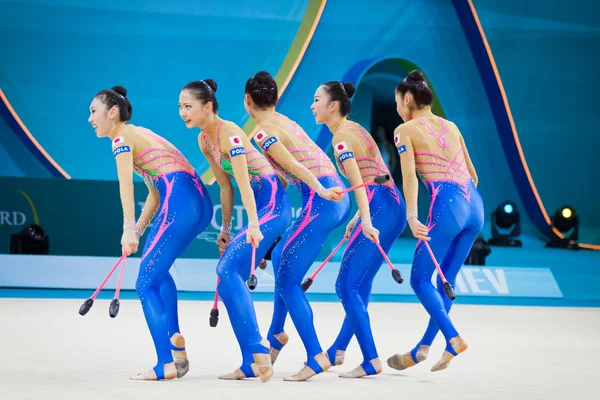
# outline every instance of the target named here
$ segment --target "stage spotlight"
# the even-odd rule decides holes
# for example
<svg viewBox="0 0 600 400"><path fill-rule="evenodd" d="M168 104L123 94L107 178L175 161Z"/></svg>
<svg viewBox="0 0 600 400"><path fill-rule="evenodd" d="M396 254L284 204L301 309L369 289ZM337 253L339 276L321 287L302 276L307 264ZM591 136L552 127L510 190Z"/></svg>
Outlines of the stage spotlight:
<svg viewBox="0 0 600 400"><path fill-rule="evenodd" d="M549 243L547 243L546 247L574 249L579 249L579 246L575 243L579 238L579 217L573 207L569 206L564 206L559 208L551 219L553 231L551 234L551 239ZM554 228L564 236L561 238L554 232Z"/></svg>
<svg viewBox="0 0 600 400"><path fill-rule="evenodd" d="M491 249L488 244L483 238L481 233L477 238L473 244L472 248L464 264L467 265L485 265L485 260L488 255L491 254Z"/></svg>
<svg viewBox="0 0 600 400"><path fill-rule="evenodd" d="M49 250L49 238L38 224L32 224L23 229L20 233L11 235L10 246L10 254L48 254Z"/></svg>
<svg viewBox="0 0 600 400"><path fill-rule="evenodd" d="M501 246L522 247L522 242L516 238L521 234L521 228L520 213L516 205L513 202L507 201L498 206L492 214L492 236L489 240L489 245Z"/></svg>

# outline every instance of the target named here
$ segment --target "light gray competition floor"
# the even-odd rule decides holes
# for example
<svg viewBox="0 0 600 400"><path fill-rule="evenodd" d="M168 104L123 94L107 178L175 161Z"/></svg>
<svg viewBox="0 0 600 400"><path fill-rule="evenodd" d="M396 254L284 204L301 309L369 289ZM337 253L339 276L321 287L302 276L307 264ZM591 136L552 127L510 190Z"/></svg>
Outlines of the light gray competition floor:
<svg viewBox="0 0 600 400"><path fill-rule="evenodd" d="M384 364L384 372L378 376L353 380L338 378L338 372L354 369L361 361L361 354L355 340L349 345L345 364L303 383L284 382L283 378L300 370L305 359L303 347L290 319L286 326L291 341L280 354L272 380L264 384L257 379L231 382L218 380L216 376L239 367L241 356L224 307L220 304L221 319L217 328L207 326L211 302L180 301L181 329L186 338L191 370L185 378L166 382L141 382L128 380L128 376L150 369L157 360L138 300L122 300L119 315L114 320L108 317L109 300L98 300L87 316L81 317L77 312L82 301L67 299L0 299L0 399L111 399L304 399L449 399L546 399L598 399L600 386L597 367L600 360L600 309L481 306L456 305L451 314L458 329L471 347L453 361L449 369L433 373L429 371L442 353L444 345L440 334L426 361L402 372L390 369L385 362L390 355L409 350L420 337L427 323L427 315L420 304L374 303L370 305L371 318L380 357ZM324 348L334 340L342 321L343 311L339 303L313 303L318 335ZM273 303L257 301L256 306L262 333L266 335Z"/></svg>

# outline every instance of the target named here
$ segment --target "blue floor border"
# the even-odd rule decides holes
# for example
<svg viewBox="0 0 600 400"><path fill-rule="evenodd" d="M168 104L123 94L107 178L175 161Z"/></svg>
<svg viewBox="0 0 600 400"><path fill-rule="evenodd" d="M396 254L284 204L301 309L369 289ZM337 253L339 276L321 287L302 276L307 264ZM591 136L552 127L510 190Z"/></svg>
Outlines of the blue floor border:
<svg viewBox="0 0 600 400"><path fill-rule="evenodd" d="M454 302L455 304L501 306L528 306L551 307L584 307L595 308L600 307L600 299L580 299L546 298L473 296L459 296ZM79 299L84 300L93 294L93 290L73 289L49 289L27 288L10 288L0 287L0 298L47 299ZM419 303L416 295L405 295L371 294L370 302L387 303ZM179 300L198 301L213 301L215 292L203 292L181 291L177 293ZM319 293L313 293L307 292L307 299L312 302L340 302L335 294ZM265 292L252 293L253 300L259 302L272 302L274 293ZM134 290L121 290L119 298L123 300L137 300L138 296ZM96 298L105 300L113 298L115 290L103 290Z"/></svg>

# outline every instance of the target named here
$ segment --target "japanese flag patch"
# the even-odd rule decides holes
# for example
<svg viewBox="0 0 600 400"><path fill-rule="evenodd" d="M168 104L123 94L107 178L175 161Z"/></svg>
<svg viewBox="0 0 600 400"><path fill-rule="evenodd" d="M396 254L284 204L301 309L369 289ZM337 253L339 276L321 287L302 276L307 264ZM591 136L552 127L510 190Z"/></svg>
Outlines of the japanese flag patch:
<svg viewBox="0 0 600 400"><path fill-rule="evenodd" d="M112 145L114 146L116 145L123 144L124 142L124 137L122 136L118 136L112 141Z"/></svg>
<svg viewBox="0 0 600 400"><path fill-rule="evenodd" d="M348 148L345 142L343 141L342 141L335 145L335 151L339 154L348 150Z"/></svg>
<svg viewBox="0 0 600 400"><path fill-rule="evenodd" d="M394 144L397 145L398 145L400 141L400 137L399 135L395 135L394 138Z"/></svg>
<svg viewBox="0 0 600 400"><path fill-rule="evenodd" d="M256 143L259 143L263 141L267 136L267 135L264 131L260 130L255 136L255 139Z"/></svg>
<svg viewBox="0 0 600 400"><path fill-rule="evenodd" d="M232 145L237 147L242 146L242 141L240 136L232 136L228 138L230 139L229 140Z"/></svg>

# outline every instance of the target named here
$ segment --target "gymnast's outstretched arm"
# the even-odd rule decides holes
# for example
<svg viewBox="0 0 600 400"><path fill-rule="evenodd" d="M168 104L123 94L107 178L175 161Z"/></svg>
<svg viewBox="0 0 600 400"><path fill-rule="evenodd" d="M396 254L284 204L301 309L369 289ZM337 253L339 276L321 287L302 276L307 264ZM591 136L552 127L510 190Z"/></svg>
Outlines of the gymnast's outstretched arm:
<svg viewBox="0 0 600 400"><path fill-rule="evenodd" d="M266 153L285 169L293 174L306 184L321 197L328 200L340 201L342 197L336 193L342 189L338 188L325 189L316 177L303 165L293 157L293 156L281 142L276 129L264 125L261 129L265 136L261 141L260 145L264 153Z"/></svg>

